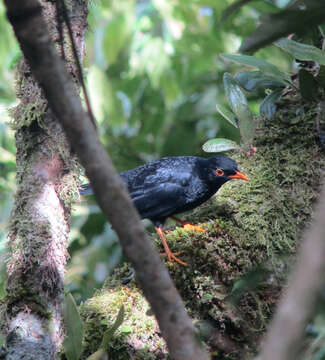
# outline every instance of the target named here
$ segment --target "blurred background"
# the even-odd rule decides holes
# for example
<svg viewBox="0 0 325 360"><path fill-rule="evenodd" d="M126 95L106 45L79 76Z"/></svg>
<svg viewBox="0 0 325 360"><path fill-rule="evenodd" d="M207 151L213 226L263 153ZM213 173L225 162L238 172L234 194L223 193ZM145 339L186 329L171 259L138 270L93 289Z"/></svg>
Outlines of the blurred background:
<svg viewBox="0 0 325 360"><path fill-rule="evenodd" d="M222 78L225 70L233 74L244 67L222 61L219 53L236 53L243 39L252 33L263 14L276 12L288 4L290 0L267 0L253 1L236 11L221 24L220 20L224 10L235 1L228 0L105 0L90 2L89 26L84 63L84 69L92 105L98 125L101 139L118 170L123 171L164 156L189 155L205 155L202 150L202 144L210 138L218 137L239 141L239 132L216 112L216 104L223 104L225 100ZM115 235L99 210L93 198L88 196L74 204L69 250L71 257L66 278L67 289L72 292L77 302L85 300L98 288L116 265L122 260L121 251ZM21 53L6 19L3 5L0 1L0 242L0 296L4 294L7 232L15 191L15 153L14 132L11 128L8 110L16 103L14 90L15 76L14 70ZM274 64L283 71L289 71L292 66L292 58L275 46L269 46L254 54ZM257 114L260 97L248 94L250 109Z"/></svg>

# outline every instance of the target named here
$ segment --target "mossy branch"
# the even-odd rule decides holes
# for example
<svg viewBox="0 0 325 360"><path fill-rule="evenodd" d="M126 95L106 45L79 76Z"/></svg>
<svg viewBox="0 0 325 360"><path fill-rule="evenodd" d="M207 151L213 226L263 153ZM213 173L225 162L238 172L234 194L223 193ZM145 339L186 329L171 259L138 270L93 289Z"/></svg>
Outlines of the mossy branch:
<svg viewBox="0 0 325 360"><path fill-rule="evenodd" d="M207 234L188 232L170 223L167 239L173 251L182 251L182 259L188 263L189 267L169 266L170 272L191 316L195 319L200 336L206 343L211 353L231 359L248 359L255 354L286 280L286 275L301 238L302 230L309 222L325 168L325 157L317 141L314 123L316 112L310 104L302 104L292 95L285 98L276 119L272 122L260 123L254 143L257 148L256 155L248 158L243 154L232 154L245 174L249 176L250 182L230 182L223 186L213 199L183 218L207 229ZM104 289L82 306L82 315L86 322L86 346L84 357L100 345L99 322L105 320L110 324L123 302L126 310L125 318L129 333L118 332L108 351L114 360L126 359L126 354L141 355L143 359L159 358L169 359L165 348L162 344L149 312L144 311L140 319L137 309L147 306L135 284L131 283L126 287L122 285L127 269L125 265L108 278ZM297 107L305 106L306 114L296 119ZM148 331L142 331L145 323ZM157 238L156 245L162 247ZM123 295L127 290L128 296Z"/></svg>

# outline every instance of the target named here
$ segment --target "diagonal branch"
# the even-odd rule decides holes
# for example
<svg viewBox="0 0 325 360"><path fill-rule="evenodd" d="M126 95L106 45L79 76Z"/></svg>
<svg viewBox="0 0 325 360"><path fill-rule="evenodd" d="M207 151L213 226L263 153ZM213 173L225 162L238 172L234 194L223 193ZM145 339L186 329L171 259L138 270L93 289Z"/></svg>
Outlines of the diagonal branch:
<svg viewBox="0 0 325 360"><path fill-rule="evenodd" d="M279 305L273 321L270 326L259 360L292 360L297 359L306 326L310 320L315 310L317 299L324 286L325 260L325 228L324 224L325 210L325 185L323 188L315 215L315 219L310 229L306 232L305 237L300 250L300 255L288 289Z"/></svg>
<svg viewBox="0 0 325 360"><path fill-rule="evenodd" d="M45 22L42 17L41 8L37 0L5 0L7 15L14 29L18 41L35 77L42 87L52 110L60 121L73 148L76 152L90 180L99 204L118 235L125 254L132 264L136 272L138 280L157 318L162 334L166 340L172 359L202 360L209 357L197 341L193 325L186 313L181 299L175 288L152 243L146 235L139 217L105 150L101 145L95 130L88 116L83 109L78 95L69 76L50 39Z"/></svg>

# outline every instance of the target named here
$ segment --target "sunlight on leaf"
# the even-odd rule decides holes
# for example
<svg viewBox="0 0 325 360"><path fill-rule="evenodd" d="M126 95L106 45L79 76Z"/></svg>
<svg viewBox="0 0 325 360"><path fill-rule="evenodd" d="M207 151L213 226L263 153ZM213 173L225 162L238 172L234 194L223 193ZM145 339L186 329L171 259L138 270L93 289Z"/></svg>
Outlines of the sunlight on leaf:
<svg viewBox="0 0 325 360"><path fill-rule="evenodd" d="M255 132L255 125L253 120L253 116L249 108L246 97L245 95L236 81L229 73L225 73L223 78L226 97L231 108L236 115L238 119L240 132L243 139L246 142L250 141L253 137Z"/></svg>
<svg viewBox="0 0 325 360"><path fill-rule="evenodd" d="M216 104L216 108L219 113L230 123L235 127L238 128L238 121L234 113L229 109L225 106L220 104Z"/></svg>
<svg viewBox="0 0 325 360"><path fill-rule="evenodd" d="M213 139L206 141L202 147L202 149L206 152L223 152L235 149L238 149L239 147L236 142L223 138L215 138L217 139Z"/></svg>

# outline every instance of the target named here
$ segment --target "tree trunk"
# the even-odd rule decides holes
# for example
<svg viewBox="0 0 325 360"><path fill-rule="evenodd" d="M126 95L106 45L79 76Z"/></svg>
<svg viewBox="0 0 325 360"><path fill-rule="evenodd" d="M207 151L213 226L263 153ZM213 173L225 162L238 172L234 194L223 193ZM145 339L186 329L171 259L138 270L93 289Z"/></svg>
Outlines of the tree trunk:
<svg viewBox="0 0 325 360"><path fill-rule="evenodd" d="M7 269L8 275L5 309L2 313L2 326L7 335L7 359L56 359L62 343L64 333L61 310L63 295L63 285L66 263L68 255L67 251L71 202L77 197L78 165L69 147L61 127L48 107L42 91L33 77L25 59L20 60L17 70L17 96L20 101L17 107L11 110L12 122L16 132L17 162L17 194L12 214L9 234L10 244L10 258ZM41 3L43 15L47 22L53 39L65 57L67 67L74 79L77 79L75 66L65 26L62 42L58 30L57 15L55 2L42 0ZM87 25L87 2L75 0L69 2L70 17L77 47L80 57L83 55L85 30ZM23 22L30 14L22 14L20 21Z"/></svg>

